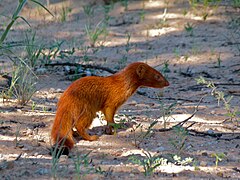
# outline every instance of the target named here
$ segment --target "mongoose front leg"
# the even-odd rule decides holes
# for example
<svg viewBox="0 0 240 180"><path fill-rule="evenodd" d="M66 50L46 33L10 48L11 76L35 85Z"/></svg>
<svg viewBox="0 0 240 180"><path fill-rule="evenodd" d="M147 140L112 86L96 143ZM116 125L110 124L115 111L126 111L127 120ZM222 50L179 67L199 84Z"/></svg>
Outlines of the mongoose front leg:
<svg viewBox="0 0 240 180"><path fill-rule="evenodd" d="M114 117L116 110L117 109L113 108L107 107L103 112L106 120L107 122L107 126L105 130L106 133L110 135L114 134L113 129L112 131L113 126L110 124L115 124Z"/></svg>

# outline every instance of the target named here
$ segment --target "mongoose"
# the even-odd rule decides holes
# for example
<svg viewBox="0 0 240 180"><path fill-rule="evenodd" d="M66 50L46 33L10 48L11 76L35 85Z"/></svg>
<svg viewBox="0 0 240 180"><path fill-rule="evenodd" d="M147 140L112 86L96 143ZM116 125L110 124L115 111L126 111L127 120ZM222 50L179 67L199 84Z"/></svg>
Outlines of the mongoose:
<svg viewBox="0 0 240 180"><path fill-rule="evenodd" d="M98 135L89 135L87 131L96 115L96 112L101 111L105 115L105 120L109 123L114 123L114 116L117 110L137 89L139 87L146 86L144 87L162 88L170 85L161 73L144 63L139 62L135 62L130 64L122 70L110 76L106 77L89 76L81 78L75 81L68 87L59 100L56 115L52 129L51 136L54 144L55 142L55 147L65 147L65 154L68 154L70 149L72 149L74 145L72 130L74 126L79 134L84 140L93 141L98 139ZM112 127L108 126L110 134L112 131Z"/></svg>

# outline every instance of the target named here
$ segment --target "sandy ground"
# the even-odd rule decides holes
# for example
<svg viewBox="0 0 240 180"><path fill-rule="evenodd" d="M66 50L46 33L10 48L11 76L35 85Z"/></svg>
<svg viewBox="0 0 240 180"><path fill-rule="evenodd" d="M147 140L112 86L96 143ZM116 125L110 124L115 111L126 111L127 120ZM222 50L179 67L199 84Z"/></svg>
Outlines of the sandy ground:
<svg viewBox="0 0 240 180"><path fill-rule="evenodd" d="M60 49L55 57L51 56L50 60L39 59L35 71L38 75L37 91L26 106L20 106L13 100L3 102L1 98L0 107L0 179L47 179L54 177L61 179L145 179L143 164L146 164L147 156L151 155L150 159L158 158L167 161L154 169L147 179L240 179L240 138L239 115L237 114L233 122L227 120L227 111L222 101L218 105L218 100L211 95L211 89L197 83L196 79L202 76L207 80L214 82L218 91L224 92L226 96L234 96L229 104L232 110L239 108L240 92L240 63L239 59L240 51L240 34L239 30L240 22L239 9L231 7L228 1L223 1L218 8L207 7L208 16L204 22L203 17L204 7L191 8L187 1L129 1L127 9L120 3L116 3L109 13L109 18L106 28L108 32L105 37L101 36L94 47L85 48L91 44L85 32L85 25L91 23L93 27L104 20L103 2L87 2L74 0L64 1L51 1L47 7L55 16L53 17L41 8L29 2L20 14L31 24L32 31L36 32L36 44L44 46L45 54L61 43ZM103 133L105 123L99 115L92 124L91 134L100 134L100 140L93 142L83 141L80 137L76 137L76 144L69 157L62 156L58 163L54 163L54 159L49 155L50 141L49 135L56 110L56 104L63 91L70 85L75 66L44 66L49 63L80 63L104 66L116 70L134 61L145 62L163 72L170 82L170 86L162 90L143 88L126 102L117 113L115 120L123 124L117 131L116 135L107 135ZM6 40L9 44L22 43L29 26L19 19L13 27ZM15 1L4 0L0 1L0 12L10 17L17 5ZM11 71L10 60L5 56L0 56L1 74ZM186 119L192 115L198 105L196 114L183 125L187 130L178 129L163 131L165 125L169 128ZM94 3L94 12L92 16L88 16L84 13L83 5ZM94 75L104 76L112 74L95 68L82 71L85 73L90 71ZM6 28L6 17L0 16L0 33ZM158 121L147 136L143 138L151 123ZM24 51L20 48L15 48L18 54L24 56ZM185 158L192 158L191 162L184 164ZM178 155L182 160L174 160L173 155ZM141 160L146 163L135 164L136 160ZM74 47L74 54L67 54L66 51L72 51ZM220 160L216 166L216 160L218 156ZM169 107L174 104L176 105L168 111ZM64 9L66 16L61 15ZM187 26L193 29L186 31Z"/></svg>

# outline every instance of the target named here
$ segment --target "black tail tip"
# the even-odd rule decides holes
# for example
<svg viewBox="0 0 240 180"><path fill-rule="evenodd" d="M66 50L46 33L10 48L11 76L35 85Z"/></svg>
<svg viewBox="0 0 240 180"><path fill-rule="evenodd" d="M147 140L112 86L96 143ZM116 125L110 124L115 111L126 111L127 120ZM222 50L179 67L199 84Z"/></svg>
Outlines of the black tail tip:
<svg viewBox="0 0 240 180"><path fill-rule="evenodd" d="M61 155L65 155L69 156L70 150L68 147L64 146L62 146L60 147L55 145L51 147L49 154L54 157L56 158L60 158Z"/></svg>

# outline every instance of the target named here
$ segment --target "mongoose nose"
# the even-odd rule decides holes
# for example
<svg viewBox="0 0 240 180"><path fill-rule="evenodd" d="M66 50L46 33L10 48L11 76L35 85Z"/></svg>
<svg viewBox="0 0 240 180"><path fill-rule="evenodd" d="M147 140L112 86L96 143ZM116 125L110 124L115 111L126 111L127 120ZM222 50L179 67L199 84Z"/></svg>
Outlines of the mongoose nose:
<svg viewBox="0 0 240 180"><path fill-rule="evenodd" d="M167 80L165 83L165 86L169 86L169 82Z"/></svg>

